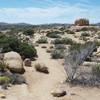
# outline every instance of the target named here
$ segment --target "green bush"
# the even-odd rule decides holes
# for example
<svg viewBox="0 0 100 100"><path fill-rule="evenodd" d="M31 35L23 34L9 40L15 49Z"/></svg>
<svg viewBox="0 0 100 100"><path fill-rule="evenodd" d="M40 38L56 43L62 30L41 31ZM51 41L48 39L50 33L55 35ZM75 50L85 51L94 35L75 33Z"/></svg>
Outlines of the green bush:
<svg viewBox="0 0 100 100"><path fill-rule="evenodd" d="M61 39L56 39L52 42L55 44L68 44L72 45L73 43L72 39L68 38L63 38Z"/></svg>
<svg viewBox="0 0 100 100"><path fill-rule="evenodd" d="M53 32L49 32L48 34L47 32L47 37L52 38L60 38L60 37L57 33Z"/></svg>
<svg viewBox="0 0 100 100"><path fill-rule="evenodd" d="M74 34L76 33L70 30L66 30L67 34Z"/></svg>
<svg viewBox="0 0 100 100"><path fill-rule="evenodd" d="M0 48L2 48L2 52L5 53L5 52L14 51L20 53L20 55L25 57L26 58L31 58L36 57L37 51L36 53L36 49L32 46L26 43L22 43L21 41L14 37L10 37L12 36L8 37L3 35L1 36L0 37Z"/></svg>
<svg viewBox="0 0 100 100"><path fill-rule="evenodd" d="M98 76L96 77L100 77L100 64L98 64L92 68L92 71L93 75Z"/></svg>
<svg viewBox="0 0 100 100"><path fill-rule="evenodd" d="M0 76L0 85L6 84L10 83L11 79L7 76Z"/></svg>
<svg viewBox="0 0 100 100"><path fill-rule="evenodd" d="M72 46L71 44L70 51L74 50L78 50L79 52L80 48L81 50L82 44L78 43L74 43Z"/></svg>
<svg viewBox="0 0 100 100"><path fill-rule="evenodd" d="M52 51L51 56L53 59L60 59L64 58L64 50L58 50L56 49Z"/></svg>
<svg viewBox="0 0 100 100"><path fill-rule="evenodd" d="M6 66L3 62L0 62L0 70L5 70L3 69L7 68L7 64Z"/></svg>
<svg viewBox="0 0 100 100"><path fill-rule="evenodd" d="M59 50L63 50L66 49L65 45L61 44L57 44L56 46L55 44L55 49Z"/></svg>
<svg viewBox="0 0 100 100"><path fill-rule="evenodd" d="M86 37L90 36L90 34L85 32L86 33L82 33L81 36L88 36Z"/></svg>
<svg viewBox="0 0 100 100"><path fill-rule="evenodd" d="M32 46L26 43L21 43L19 46L18 51L21 55L22 57L27 58L32 58L37 56L37 53L36 49Z"/></svg>
<svg viewBox="0 0 100 100"><path fill-rule="evenodd" d="M45 43L48 43L47 38L43 36L36 42L41 44Z"/></svg>
<svg viewBox="0 0 100 100"><path fill-rule="evenodd" d="M28 29L24 31L23 34L31 36L35 35L34 34L34 30L30 29Z"/></svg>

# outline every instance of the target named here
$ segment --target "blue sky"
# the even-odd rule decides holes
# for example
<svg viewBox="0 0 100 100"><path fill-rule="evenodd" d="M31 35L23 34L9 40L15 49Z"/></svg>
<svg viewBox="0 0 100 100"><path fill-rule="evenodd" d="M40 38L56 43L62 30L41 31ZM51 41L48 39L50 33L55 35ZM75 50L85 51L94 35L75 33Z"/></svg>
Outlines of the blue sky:
<svg viewBox="0 0 100 100"><path fill-rule="evenodd" d="M84 18L84 17L90 20L91 24L92 23L100 22L100 0L0 0L0 22L18 23L24 22L27 23L36 24L53 23L73 23L75 19L80 18Z"/></svg>

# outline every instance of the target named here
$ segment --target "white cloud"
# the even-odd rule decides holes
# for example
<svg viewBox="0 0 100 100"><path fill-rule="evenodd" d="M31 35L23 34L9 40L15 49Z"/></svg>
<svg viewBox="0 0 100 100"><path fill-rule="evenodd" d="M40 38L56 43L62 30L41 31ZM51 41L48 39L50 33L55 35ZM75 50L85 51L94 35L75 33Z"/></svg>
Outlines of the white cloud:
<svg viewBox="0 0 100 100"><path fill-rule="evenodd" d="M63 4L59 5L58 7L58 5L54 7L40 8L31 7L23 8L0 8L0 21L11 22L11 23L16 22L24 22L36 24L47 23L56 23L54 22L61 23L59 22L66 23L73 22L76 18L83 17L89 18L91 21L92 22L97 22L99 20L100 16L99 11L100 13L100 8L95 8L95 9L91 7L86 8L84 7L85 5L83 6L83 8L81 4L72 5L72 6L69 4L62 5Z"/></svg>

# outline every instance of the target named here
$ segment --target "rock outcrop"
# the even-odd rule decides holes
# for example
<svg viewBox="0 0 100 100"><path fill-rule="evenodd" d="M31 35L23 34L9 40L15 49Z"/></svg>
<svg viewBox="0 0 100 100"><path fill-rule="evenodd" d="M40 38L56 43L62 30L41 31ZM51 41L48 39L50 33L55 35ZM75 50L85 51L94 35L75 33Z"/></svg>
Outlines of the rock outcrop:
<svg viewBox="0 0 100 100"><path fill-rule="evenodd" d="M14 73L18 73L23 74L25 71L23 67L23 62L20 55L16 52L10 51L12 52L5 53L4 56L4 62L8 67L9 70Z"/></svg>

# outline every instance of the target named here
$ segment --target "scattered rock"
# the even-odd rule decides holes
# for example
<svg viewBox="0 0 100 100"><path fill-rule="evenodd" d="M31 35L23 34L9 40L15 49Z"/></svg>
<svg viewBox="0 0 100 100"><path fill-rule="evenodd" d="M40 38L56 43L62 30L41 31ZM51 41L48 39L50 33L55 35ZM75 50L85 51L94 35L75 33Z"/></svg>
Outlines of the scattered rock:
<svg viewBox="0 0 100 100"><path fill-rule="evenodd" d="M66 95L67 94L66 91L65 91L62 89L58 89L54 91L51 93L54 97L62 97Z"/></svg>
<svg viewBox="0 0 100 100"><path fill-rule="evenodd" d="M31 67L31 61L28 57L27 60L26 58L24 62L25 66Z"/></svg>
<svg viewBox="0 0 100 100"><path fill-rule="evenodd" d="M16 52L10 51L12 52L5 53L4 56L4 62L8 67L9 70L14 73L18 73L23 74L25 71L23 67L23 62L20 55Z"/></svg>
<svg viewBox="0 0 100 100"><path fill-rule="evenodd" d="M46 64L39 63L35 65L35 67L36 71L48 74L49 73L48 68L44 65Z"/></svg>

